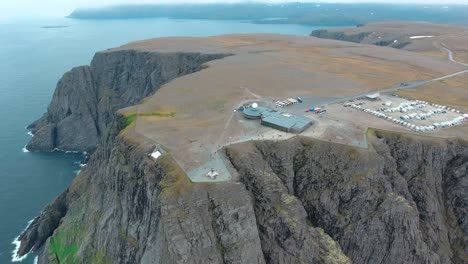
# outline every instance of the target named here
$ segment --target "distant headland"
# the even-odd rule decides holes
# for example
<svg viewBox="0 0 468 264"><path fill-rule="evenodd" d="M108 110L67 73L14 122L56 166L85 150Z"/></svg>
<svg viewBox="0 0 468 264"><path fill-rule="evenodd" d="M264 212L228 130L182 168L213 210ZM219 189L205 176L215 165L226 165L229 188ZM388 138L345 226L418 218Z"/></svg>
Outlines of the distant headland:
<svg viewBox="0 0 468 264"><path fill-rule="evenodd" d="M64 25L48 25L44 26L41 26L41 28L47 29L62 28L67 28L70 26Z"/></svg>
<svg viewBox="0 0 468 264"><path fill-rule="evenodd" d="M439 5L397 4L345 4L329 3L325 4L309 3L290 3L276 4L254 3L239 3L233 4L141 4L112 6L99 8L83 8L74 10L68 17L78 19L132 19L155 18L190 19L235 20L243 20L265 24L299 24L321 26L355 26L360 24L381 21L423 21L436 23L468 25L468 5Z"/></svg>

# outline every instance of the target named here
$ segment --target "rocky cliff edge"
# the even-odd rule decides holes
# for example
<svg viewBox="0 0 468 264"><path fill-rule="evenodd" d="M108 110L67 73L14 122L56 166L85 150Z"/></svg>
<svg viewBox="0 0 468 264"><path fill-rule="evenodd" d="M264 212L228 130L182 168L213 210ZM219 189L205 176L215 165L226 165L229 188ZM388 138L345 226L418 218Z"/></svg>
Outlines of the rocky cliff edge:
<svg viewBox="0 0 468 264"><path fill-rule="evenodd" d="M155 160L148 155L154 150L155 144L131 130L125 130L126 123L123 117L112 112L121 107L133 104L168 80L200 69L202 63L226 55L180 54L163 54L129 51L97 54L91 65L77 68L66 74L59 84L47 114L32 126L35 136L29 146L31 150L95 150L86 166L67 190L51 203L20 237L20 256L32 250L40 250L39 263L376 263L466 263L468 242L468 142L458 139L441 139L370 130L369 135L369 149L364 149L299 137L284 141L252 141L229 146L223 149L227 158L239 175L238 180L224 183L191 183L169 152Z"/></svg>
<svg viewBox="0 0 468 264"><path fill-rule="evenodd" d="M181 52L163 53L132 50L116 50L97 53L93 59L91 65L77 67L66 73L59 82L47 111L43 116L28 127L34 135L26 148L31 151L47 151L58 150L67 151L90 152L95 149L100 137L104 135L117 110L137 103L142 99L153 93L163 84L178 77L198 71L205 62L229 56L225 54L205 54L190 52Z"/></svg>

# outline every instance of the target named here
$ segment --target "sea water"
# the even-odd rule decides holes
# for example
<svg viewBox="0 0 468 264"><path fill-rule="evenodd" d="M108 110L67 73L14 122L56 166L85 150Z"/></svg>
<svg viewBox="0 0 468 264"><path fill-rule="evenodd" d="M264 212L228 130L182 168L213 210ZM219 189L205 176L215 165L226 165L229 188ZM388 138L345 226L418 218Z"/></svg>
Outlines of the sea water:
<svg viewBox="0 0 468 264"><path fill-rule="evenodd" d="M30 153L24 148L31 136L25 128L44 113L51 98L57 82L63 73L75 66L89 64L95 52L137 40L165 36L204 36L233 33L280 33L306 36L315 28L310 26L290 25L276 25L254 24L242 21L179 20L163 19L105 20L76 20L63 18L0 20L0 263L11 263L15 244L15 239L26 227L29 221L39 214L42 209L68 186L80 168L79 163L81 156L77 154L51 153ZM31 254L22 260L22 263L34 263L35 255Z"/></svg>

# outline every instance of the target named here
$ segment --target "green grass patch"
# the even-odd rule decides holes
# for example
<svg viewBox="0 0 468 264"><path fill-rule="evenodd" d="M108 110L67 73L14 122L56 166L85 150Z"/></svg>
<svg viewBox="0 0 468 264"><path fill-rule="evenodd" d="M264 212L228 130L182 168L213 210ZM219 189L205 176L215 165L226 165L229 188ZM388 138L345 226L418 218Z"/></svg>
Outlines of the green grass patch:
<svg viewBox="0 0 468 264"><path fill-rule="evenodd" d="M111 264L111 261L108 260L103 252L99 251L98 250L91 260L91 264Z"/></svg>
<svg viewBox="0 0 468 264"><path fill-rule="evenodd" d="M159 158L159 162L164 169L167 175L159 184L162 188L162 195L173 195L177 196L192 185L190 180L183 170L171 156L166 154Z"/></svg>
<svg viewBox="0 0 468 264"><path fill-rule="evenodd" d="M49 246L49 253L55 263L79 263L77 256L78 248L78 244L72 243L67 239L71 238L75 238L80 232L78 229L64 230L61 228L59 228L50 239Z"/></svg>
<svg viewBox="0 0 468 264"><path fill-rule="evenodd" d="M139 113L131 113L124 115L125 121L124 120L125 125L124 129L121 131L124 131L135 125L135 120L136 122L137 117L175 117L176 113L177 112L167 111L153 111L155 112Z"/></svg>
<svg viewBox="0 0 468 264"><path fill-rule="evenodd" d="M149 116L166 117L175 117L176 113L175 112L167 111L157 111L153 112L143 113L138 113L138 116Z"/></svg>
<svg viewBox="0 0 468 264"><path fill-rule="evenodd" d="M77 254L78 252L86 232L85 227L82 222L83 212L85 205L88 203L89 197L86 192L80 199L74 202L69 209L61 225L55 230L53 235L50 237L48 250L52 263L81 263L81 259Z"/></svg>
<svg viewBox="0 0 468 264"><path fill-rule="evenodd" d="M136 121L137 114L133 113L133 114L126 115L125 118L125 127L127 127L134 123L135 119Z"/></svg>

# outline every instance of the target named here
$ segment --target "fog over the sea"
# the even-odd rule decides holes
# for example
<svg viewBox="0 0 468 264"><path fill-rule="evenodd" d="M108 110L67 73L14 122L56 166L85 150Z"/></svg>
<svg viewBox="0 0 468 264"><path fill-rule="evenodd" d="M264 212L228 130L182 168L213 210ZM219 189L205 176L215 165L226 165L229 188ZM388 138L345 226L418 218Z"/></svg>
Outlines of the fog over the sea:
<svg viewBox="0 0 468 264"><path fill-rule="evenodd" d="M71 12L76 8L85 7L94 7L114 5L125 4L150 3L162 3L166 4L183 3L226 3L247 2L244 0L134 0L136 1L128 0L0 0L0 17L5 18L19 16L27 17L30 16L59 16L63 17ZM410 3L427 5L434 4L446 5L451 4L468 4L468 0L314 0L251 0L250 2L281 3L284 2L311 2L324 3L328 2L335 3L402 3L406 4Z"/></svg>

